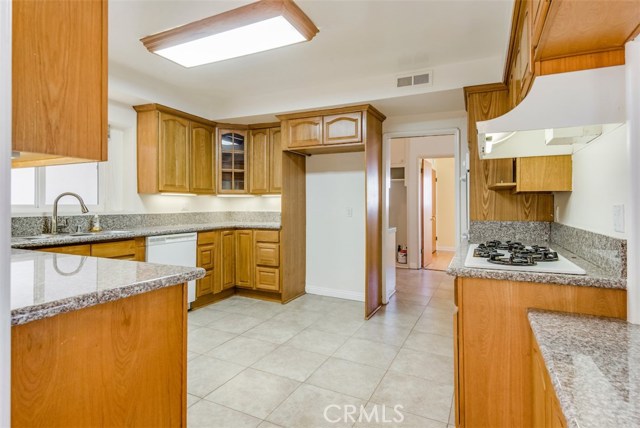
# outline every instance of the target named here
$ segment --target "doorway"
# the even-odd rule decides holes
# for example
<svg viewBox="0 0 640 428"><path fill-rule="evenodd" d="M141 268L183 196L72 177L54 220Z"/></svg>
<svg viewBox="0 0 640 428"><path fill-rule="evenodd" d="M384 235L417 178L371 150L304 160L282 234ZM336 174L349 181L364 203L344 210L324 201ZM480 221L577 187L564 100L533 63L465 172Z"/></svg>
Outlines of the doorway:
<svg viewBox="0 0 640 428"><path fill-rule="evenodd" d="M455 173L455 159L451 157L432 159L421 159L419 183L420 183L419 203L421 227L420 245L421 259L421 268L425 269L442 271L446 270L455 252L455 237L456 233L455 218L455 185L454 181Z"/></svg>

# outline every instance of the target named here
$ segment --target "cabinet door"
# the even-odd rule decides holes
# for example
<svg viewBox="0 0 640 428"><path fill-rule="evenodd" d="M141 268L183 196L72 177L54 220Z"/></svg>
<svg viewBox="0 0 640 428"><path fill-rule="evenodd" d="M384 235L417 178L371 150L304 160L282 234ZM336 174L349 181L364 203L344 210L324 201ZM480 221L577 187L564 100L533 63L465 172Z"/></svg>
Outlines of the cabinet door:
<svg viewBox="0 0 640 428"><path fill-rule="evenodd" d="M206 270L211 270L215 268L215 244L209 244L207 245L199 245L198 248L197 262L197 266L202 268Z"/></svg>
<svg viewBox="0 0 640 428"><path fill-rule="evenodd" d="M107 161L107 0L87 1L67 1L13 1L12 54L13 130L13 150L76 158L85 160ZM48 164L55 164L55 160L49 159Z"/></svg>
<svg viewBox="0 0 640 428"><path fill-rule="evenodd" d="M533 413L532 417L533 427L545 427L549 426L547 403L547 396L548 392L545 380L545 366L534 343L532 353L532 367L533 373L532 386L532 407Z"/></svg>
<svg viewBox="0 0 640 428"><path fill-rule="evenodd" d="M559 155L557 156L546 156L519 158L516 159L516 192L539 192L572 191L572 159L571 155Z"/></svg>
<svg viewBox="0 0 640 428"><path fill-rule="evenodd" d="M406 151L405 153L406 145L404 139L390 139L390 163L392 167L401 167L405 166L406 162L405 160L406 156Z"/></svg>
<svg viewBox="0 0 640 428"><path fill-rule="evenodd" d="M236 242L236 257L235 274L236 286L247 288L253 288L252 280L253 260L252 262L253 244L253 232L250 230L235 230Z"/></svg>
<svg viewBox="0 0 640 428"><path fill-rule="evenodd" d="M271 128L269 131L269 137L270 143L269 147L270 151L269 160L270 164L269 173L269 193L281 193L282 189L282 155L281 132L281 128Z"/></svg>
<svg viewBox="0 0 640 428"><path fill-rule="evenodd" d="M246 132L238 130L219 130L219 161L218 165L219 173L219 182L218 191L223 194L246 193L248 188L246 177Z"/></svg>
<svg viewBox="0 0 640 428"><path fill-rule="evenodd" d="M280 281L279 270L280 269L276 268L257 266L255 270L255 288L260 290L269 291L280 291Z"/></svg>
<svg viewBox="0 0 640 428"><path fill-rule="evenodd" d="M347 113L338 115L326 116L323 118L324 130L324 137L323 144L329 145L334 144L361 143L362 141L362 112L357 112L355 113Z"/></svg>
<svg viewBox="0 0 640 428"><path fill-rule="evenodd" d="M190 172L191 170L190 190L192 193L203 194L215 194L214 155L214 130L212 127L195 122L191 122L190 135L191 148L190 155Z"/></svg>
<svg viewBox="0 0 640 428"><path fill-rule="evenodd" d="M189 192L189 121L179 117L165 113L159 113L160 117L159 158L159 190L162 192Z"/></svg>
<svg viewBox="0 0 640 428"><path fill-rule="evenodd" d="M250 183L250 193L255 194L263 194L269 192L269 132L267 129L251 130L250 168L251 166Z"/></svg>
<svg viewBox="0 0 640 428"><path fill-rule="evenodd" d="M214 271L208 270L203 278L197 280L196 285L196 297L198 298L208 294L214 294Z"/></svg>
<svg viewBox="0 0 640 428"><path fill-rule="evenodd" d="M222 289L225 290L235 286L235 236L233 231L222 231L220 240L221 244L221 277Z"/></svg>
<svg viewBox="0 0 640 428"><path fill-rule="evenodd" d="M322 119L321 115L316 117L313 117L289 120L287 128L288 136L288 148L316 146L322 145Z"/></svg>

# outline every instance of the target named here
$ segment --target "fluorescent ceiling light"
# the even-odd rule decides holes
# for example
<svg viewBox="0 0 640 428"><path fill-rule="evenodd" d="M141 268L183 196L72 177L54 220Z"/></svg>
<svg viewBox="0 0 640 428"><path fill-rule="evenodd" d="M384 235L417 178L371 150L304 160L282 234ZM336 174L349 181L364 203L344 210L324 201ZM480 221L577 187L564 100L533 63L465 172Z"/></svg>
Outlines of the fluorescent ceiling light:
<svg viewBox="0 0 640 428"><path fill-rule="evenodd" d="M262 0L257 2L217 15L140 39L145 47L150 51L186 67L191 67L247 55L310 40L317 34L318 30L310 19L290 0Z"/></svg>

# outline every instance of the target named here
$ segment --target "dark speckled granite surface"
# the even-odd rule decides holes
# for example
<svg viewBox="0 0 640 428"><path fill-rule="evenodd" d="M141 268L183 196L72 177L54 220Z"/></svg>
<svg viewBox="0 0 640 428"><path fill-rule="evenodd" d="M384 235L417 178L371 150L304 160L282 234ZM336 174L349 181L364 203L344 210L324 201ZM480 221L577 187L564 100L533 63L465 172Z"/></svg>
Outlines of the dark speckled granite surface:
<svg viewBox="0 0 640 428"><path fill-rule="evenodd" d="M631 324L622 320L564 313L530 310L528 317L535 339L536 339L569 428L605 428L640 427L640 326Z"/></svg>

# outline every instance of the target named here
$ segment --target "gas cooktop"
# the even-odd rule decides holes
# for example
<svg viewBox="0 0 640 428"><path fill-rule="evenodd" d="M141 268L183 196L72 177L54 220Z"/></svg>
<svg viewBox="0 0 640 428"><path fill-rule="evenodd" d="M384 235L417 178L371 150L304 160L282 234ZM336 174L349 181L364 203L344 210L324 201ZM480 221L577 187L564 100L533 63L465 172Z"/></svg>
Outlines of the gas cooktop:
<svg viewBox="0 0 640 428"><path fill-rule="evenodd" d="M525 245L519 242L508 241L504 242L495 240L479 244L471 244L465 262L466 267L490 269L570 274L585 275L585 270L579 267L572 262L546 246L530 245Z"/></svg>

